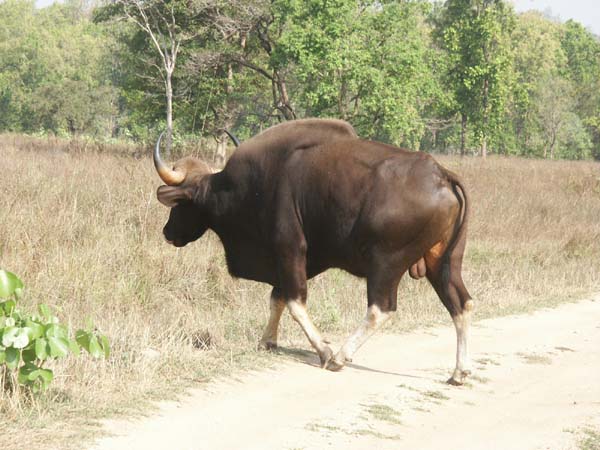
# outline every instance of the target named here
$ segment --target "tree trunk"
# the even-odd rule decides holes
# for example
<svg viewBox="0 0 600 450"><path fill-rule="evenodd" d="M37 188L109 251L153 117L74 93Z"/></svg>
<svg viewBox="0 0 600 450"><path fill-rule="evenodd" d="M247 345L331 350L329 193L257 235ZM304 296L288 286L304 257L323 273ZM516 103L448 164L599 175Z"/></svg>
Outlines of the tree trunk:
<svg viewBox="0 0 600 450"><path fill-rule="evenodd" d="M489 118L489 104L488 100L489 92L489 83L488 79L484 80L483 105L483 136L481 150L482 154L482 158L486 159L487 155L487 137Z"/></svg>
<svg viewBox="0 0 600 450"><path fill-rule="evenodd" d="M167 102L166 121L166 127L167 125L166 134L166 153L167 158L170 157L172 144L173 132L173 125L172 102L172 98L173 94L172 89L172 82L171 78L172 74L170 71L167 71L165 85L166 83L166 98Z"/></svg>
<svg viewBox="0 0 600 450"><path fill-rule="evenodd" d="M223 130L217 139L217 145L215 158L215 162L218 167L222 167L225 165L227 145L229 137Z"/></svg>
<svg viewBox="0 0 600 450"><path fill-rule="evenodd" d="M278 81L278 85L281 96L281 110L287 120L291 120L296 119L296 115L294 110L290 103L289 97L288 95L285 81Z"/></svg>
<svg viewBox="0 0 600 450"><path fill-rule="evenodd" d="M273 92L275 108L279 110L283 115L286 120L291 120L296 119L296 115L294 110L290 103L290 100L287 91L286 83L280 76L276 69L275 71L274 69L272 83L273 81Z"/></svg>
<svg viewBox="0 0 600 450"><path fill-rule="evenodd" d="M217 138L216 156L215 154L216 163L219 167L223 167L225 163L227 154L226 153L229 136L222 130ZM227 81L225 90L229 98L233 93L233 67L230 62L227 66ZM223 127L229 129L233 124L229 108L222 116L224 120Z"/></svg>
<svg viewBox="0 0 600 450"><path fill-rule="evenodd" d="M460 152L461 156L465 156L466 135L467 123L467 116L465 113L461 113L461 147Z"/></svg>
<svg viewBox="0 0 600 450"><path fill-rule="evenodd" d="M553 134L551 142L549 147L550 153L550 159L554 159L554 151L556 140L556 134Z"/></svg>
<svg viewBox="0 0 600 450"><path fill-rule="evenodd" d="M347 105L346 101L347 93L347 86L345 81L341 79L341 84L340 89L338 95L338 117L343 120L347 120Z"/></svg>

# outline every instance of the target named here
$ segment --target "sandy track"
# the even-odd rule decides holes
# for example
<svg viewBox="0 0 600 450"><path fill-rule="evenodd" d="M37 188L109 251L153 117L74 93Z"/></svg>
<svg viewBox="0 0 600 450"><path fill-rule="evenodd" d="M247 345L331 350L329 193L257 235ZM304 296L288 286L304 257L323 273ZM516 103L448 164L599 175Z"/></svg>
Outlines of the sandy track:
<svg viewBox="0 0 600 450"><path fill-rule="evenodd" d="M454 363L455 339L453 327L432 328L407 334L374 336L358 353L351 364L341 372L334 373L316 368L317 358L313 354L291 353L295 360L276 369L245 375L238 381L221 381L193 391L182 401L161 403L157 415L137 421L109 421L105 429L112 435L96 443L94 449L175 449L179 450L260 449L421 449L571 449L575 438L572 431L587 425L600 425L600 298L525 315L486 320L474 324L471 338L475 371L468 384L458 388L444 384Z"/></svg>

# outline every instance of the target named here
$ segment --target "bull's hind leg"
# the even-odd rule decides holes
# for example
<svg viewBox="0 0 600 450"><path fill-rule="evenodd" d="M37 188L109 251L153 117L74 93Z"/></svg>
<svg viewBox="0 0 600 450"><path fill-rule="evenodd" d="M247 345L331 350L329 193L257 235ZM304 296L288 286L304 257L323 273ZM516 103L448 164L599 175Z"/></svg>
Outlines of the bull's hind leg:
<svg viewBox="0 0 600 450"><path fill-rule="evenodd" d="M473 307L473 301L470 299L465 301L461 313L452 316L456 331L457 339L456 365L452 376L447 382L454 385L462 385L466 377L471 374L470 357L469 359L468 347L469 333L471 318L471 311Z"/></svg>
<svg viewBox="0 0 600 450"><path fill-rule="evenodd" d="M350 335L332 361L328 364L327 369L334 371L341 370L347 362L351 362L353 356L360 347L388 320L392 313L396 308L396 301L397 289L400 277L397 275L393 276L387 273L378 273L367 278L368 302L368 306L366 315L364 319L357 329Z"/></svg>
<svg viewBox="0 0 600 450"><path fill-rule="evenodd" d="M285 307L285 302L280 292L276 287L272 291L270 299L270 316L259 345L264 349L269 350L277 348L278 334L278 329L281 316Z"/></svg>
<svg viewBox="0 0 600 450"><path fill-rule="evenodd" d="M451 315L456 331L457 341L456 364L452 377L448 380L448 384L462 385L467 376L471 373L470 361L468 351L468 344L472 310L474 305L461 277L462 255L463 249L459 244L447 262L442 262L442 249L433 248L424 256L427 267L427 277L444 305Z"/></svg>
<svg viewBox="0 0 600 450"><path fill-rule="evenodd" d="M389 318L391 314L390 312L383 312L378 305L372 305L367 308L367 312L363 321L357 329L350 335L336 355L334 359L329 362L327 369L334 371L338 371L342 369L347 362L351 362L354 354Z"/></svg>

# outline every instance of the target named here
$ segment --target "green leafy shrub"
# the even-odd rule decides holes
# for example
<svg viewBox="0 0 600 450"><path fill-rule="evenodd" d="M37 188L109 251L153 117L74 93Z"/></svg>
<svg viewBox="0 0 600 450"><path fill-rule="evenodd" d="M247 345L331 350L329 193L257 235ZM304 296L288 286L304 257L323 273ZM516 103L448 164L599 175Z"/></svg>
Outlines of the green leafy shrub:
<svg viewBox="0 0 600 450"><path fill-rule="evenodd" d="M59 322L58 318L52 314L48 306L44 304L38 305L38 314L28 314L17 309L17 303L23 292L23 284L19 278L12 273L0 269L0 375L0 379L4 379L4 385L0 388L12 390L18 385L26 387L35 393L45 390L55 377L51 369L43 367L48 360L66 357L70 352L77 356L83 347L92 357L98 358L102 356L108 358L110 350L108 339L95 331L90 323L86 330L79 329L73 339L67 327Z"/></svg>

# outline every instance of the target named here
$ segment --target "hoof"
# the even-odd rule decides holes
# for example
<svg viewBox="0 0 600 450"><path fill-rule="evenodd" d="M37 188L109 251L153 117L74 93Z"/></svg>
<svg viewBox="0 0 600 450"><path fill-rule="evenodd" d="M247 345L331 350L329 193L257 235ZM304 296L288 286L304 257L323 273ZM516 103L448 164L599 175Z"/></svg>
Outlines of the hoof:
<svg viewBox="0 0 600 450"><path fill-rule="evenodd" d="M335 359L331 359L333 360L330 360L326 367L326 369L334 372L340 371L344 366L346 364L342 363L341 363Z"/></svg>
<svg viewBox="0 0 600 450"><path fill-rule="evenodd" d="M321 368L327 368L330 363L332 360L334 355L330 347L326 345L322 350L318 351L319 356L321 364Z"/></svg>
<svg viewBox="0 0 600 450"><path fill-rule="evenodd" d="M278 346L277 342L267 341L261 341L259 345L259 349L267 351L277 350Z"/></svg>
<svg viewBox="0 0 600 450"><path fill-rule="evenodd" d="M463 385L463 381L462 380L458 380L454 378L454 376L447 380L447 384L449 384L455 386L461 386Z"/></svg>
<svg viewBox="0 0 600 450"><path fill-rule="evenodd" d="M447 380L447 383L454 386L462 386L464 383L467 377L471 374L471 370L462 370L464 371L455 370L452 376L452 377Z"/></svg>
<svg viewBox="0 0 600 450"><path fill-rule="evenodd" d="M340 352L338 352L338 353L329 363L326 368L331 371L335 371L333 372L339 371L344 367L347 362L351 362L351 359L346 357Z"/></svg>

